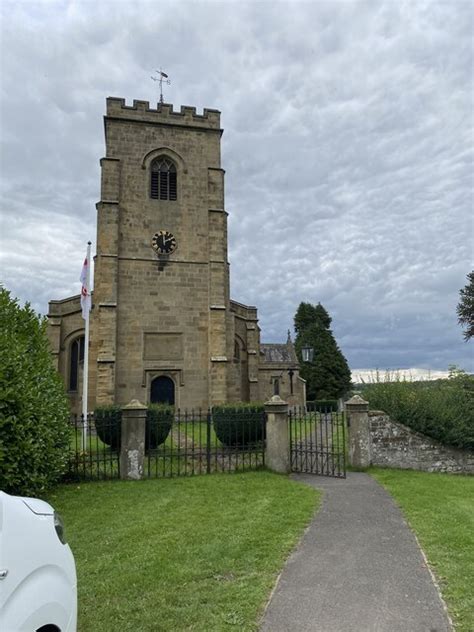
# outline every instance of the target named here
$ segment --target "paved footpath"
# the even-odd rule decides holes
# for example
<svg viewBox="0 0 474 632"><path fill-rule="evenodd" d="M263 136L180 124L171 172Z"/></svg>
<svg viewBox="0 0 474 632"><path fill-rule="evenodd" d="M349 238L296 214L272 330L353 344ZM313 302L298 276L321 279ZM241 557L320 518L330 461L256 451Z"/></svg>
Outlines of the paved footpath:
<svg viewBox="0 0 474 632"><path fill-rule="evenodd" d="M442 602L415 538L391 497L373 478L363 473L349 473L346 480L307 475L294 475L295 479L323 490L324 494L322 507L313 520L298 548L286 564L266 611L261 628L262 632L445 632L452 630Z"/></svg>

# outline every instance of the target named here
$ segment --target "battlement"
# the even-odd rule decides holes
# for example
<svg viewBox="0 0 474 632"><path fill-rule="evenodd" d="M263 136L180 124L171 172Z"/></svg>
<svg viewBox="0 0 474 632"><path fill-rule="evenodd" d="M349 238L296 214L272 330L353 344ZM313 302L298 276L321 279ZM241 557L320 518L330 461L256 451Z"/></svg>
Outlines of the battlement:
<svg viewBox="0 0 474 632"><path fill-rule="evenodd" d="M107 111L106 116L112 118L120 118L145 122L160 123L165 123L176 125L199 127L220 130L220 112L217 110L204 108L203 114L196 114L196 107L186 106L181 106L179 113L173 110L173 105L165 103L161 104L158 103L156 108L150 108L150 104L148 101L134 100L132 105L126 105L125 98L107 97Z"/></svg>

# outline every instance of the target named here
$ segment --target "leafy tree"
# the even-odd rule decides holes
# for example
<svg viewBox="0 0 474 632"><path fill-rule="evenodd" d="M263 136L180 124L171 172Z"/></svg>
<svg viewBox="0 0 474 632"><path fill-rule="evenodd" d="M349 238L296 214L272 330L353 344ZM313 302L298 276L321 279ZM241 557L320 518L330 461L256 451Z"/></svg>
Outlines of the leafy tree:
<svg viewBox="0 0 474 632"><path fill-rule="evenodd" d="M325 308L319 303L315 306L309 303L302 302L299 306L294 319L296 336L295 347L300 364L300 374L307 382L307 400L340 398L351 388L351 372L344 356L337 345L330 327L332 320ZM314 357L311 363L302 362L302 348L306 346L312 347L314 351Z"/></svg>
<svg viewBox="0 0 474 632"><path fill-rule="evenodd" d="M474 270L467 275L468 283L464 288L460 290L460 300L457 306L458 321L461 326L466 328L464 332L464 338L466 341L474 336Z"/></svg>
<svg viewBox="0 0 474 632"><path fill-rule="evenodd" d="M53 366L46 331L46 319L38 317L28 304L21 308L16 299L12 299L9 292L0 287L0 488L9 493L24 495L38 495L58 480L65 468L67 460L70 432L68 421L69 411L63 385Z"/></svg>

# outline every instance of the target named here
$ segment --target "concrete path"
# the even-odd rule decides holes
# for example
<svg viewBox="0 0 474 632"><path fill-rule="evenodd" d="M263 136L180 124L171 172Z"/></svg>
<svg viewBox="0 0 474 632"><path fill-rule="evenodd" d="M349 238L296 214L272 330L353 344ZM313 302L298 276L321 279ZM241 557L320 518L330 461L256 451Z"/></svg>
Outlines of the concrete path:
<svg viewBox="0 0 474 632"><path fill-rule="evenodd" d="M407 526L399 510L385 490L368 475L363 473L348 473L348 479L334 479L311 475L294 475L295 479L309 484L324 491L323 505L313 520L300 545L287 563L267 608L261 628L262 632L445 632L452 629L433 579L413 534Z"/></svg>

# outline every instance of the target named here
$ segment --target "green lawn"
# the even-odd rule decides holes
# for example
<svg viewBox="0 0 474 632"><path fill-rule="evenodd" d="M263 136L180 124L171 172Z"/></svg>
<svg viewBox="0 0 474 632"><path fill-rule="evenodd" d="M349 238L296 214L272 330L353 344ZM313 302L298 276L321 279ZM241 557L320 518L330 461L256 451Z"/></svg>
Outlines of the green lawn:
<svg viewBox="0 0 474 632"><path fill-rule="evenodd" d="M163 446L170 449L174 447L178 444L184 447L186 445L190 447L193 443L197 446L207 446L207 425L206 421L181 418L179 422L173 424L172 432L168 436ZM102 442L98 436L90 431L93 426L93 422L87 431L86 448L87 454L108 453L112 452L110 447ZM72 452L82 452L82 436L83 432L81 427L77 427L72 429L70 441L70 447ZM210 431L210 446L217 447L222 445L215 432L213 424L211 424Z"/></svg>
<svg viewBox="0 0 474 632"><path fill-rule="evenodd" d="M268 472L262 471L243 474L214 475L183 479L164 479L129 482L118 481L62 486L47 498L64 517L68 539L76 559L79 591L79 632L148 631L182 631L256 630L258 621L278 573L312 516L319 499L316 490Z"/></svg>
<svg viewBox="0 0 474 632"><path fill-rule="evenodd" d="M403 511L410 525L414 530L439 582L441 589L458 632L473 632L474 626L474 477L396 470L372 469L368 472L377 479L392 495Z"/></svg>
<svg viewBox="0 0 474 632"><path fill-rule="evenodd" d="M291 422L291 439L293 443L301 441L307 444L313 443L322 446L333 446L338 451L343 451L345 447L347 432L343 415L334 413L332 416L328 415L326 421L326 415L312 412L305 415L299 415L294 417Z"/></svg>

